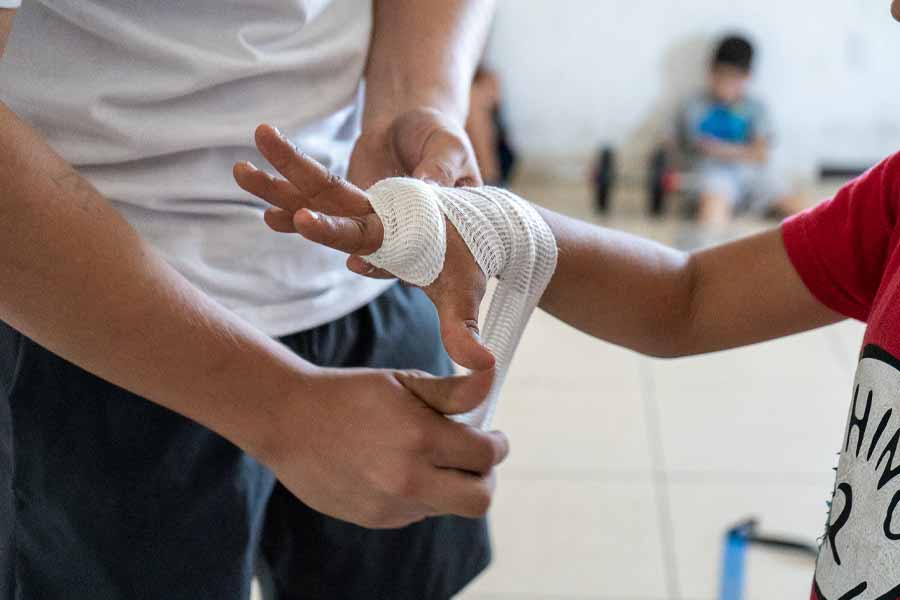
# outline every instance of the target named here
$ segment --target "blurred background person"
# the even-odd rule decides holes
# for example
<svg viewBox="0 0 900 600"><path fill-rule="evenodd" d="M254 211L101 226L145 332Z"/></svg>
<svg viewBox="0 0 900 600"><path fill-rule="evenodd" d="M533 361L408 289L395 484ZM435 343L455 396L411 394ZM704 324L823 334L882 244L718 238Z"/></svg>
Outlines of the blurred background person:
<svg viewBox="0 0 900 600"><path fill-rule="evenodd" d="M712 55L705 89L687 100L677 115L675 143L694 176L689 196L696 204L696 217L700 223L719 225L727 222L736 211L744 210L785 216L801 210L806 204L803 198L791 195L785 182L774 172L769 163L770 148L774 133L767 107L763 102L748 93L753 74L754 48L749 40L739 35L730 35L721 39Z"/></svg>
<svg viewBox="0 0 900 600"><path fill-rule="evenodd" d="M502 96L499 76L492 70L483 64L476 71L472 84L469 113L466 124L466 131L469 135L484 182L488 185L502 186L507 184L512 174L516 161L516 154L510 143L507 129L503 120L501 104Z"/></svg>

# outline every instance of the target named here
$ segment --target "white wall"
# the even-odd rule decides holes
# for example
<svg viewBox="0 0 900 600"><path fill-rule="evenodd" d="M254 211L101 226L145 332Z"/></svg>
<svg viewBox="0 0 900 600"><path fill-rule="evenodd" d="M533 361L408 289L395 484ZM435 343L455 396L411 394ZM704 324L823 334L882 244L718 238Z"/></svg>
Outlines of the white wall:
<svg viewBox="0 0 900 600"><path fill-rule="evenodd" d="M676 99L701 83L710 45L724 31L740 31L753 37L758 47L756 93L770 104L778 131L777 161L794 175L810 175L822 159L867 163L900 148L900 24L890 19L889 0L683 0L677 3L654 0L501 0L487 59L502 75L508 121L515 142L527 160L545 163L561 174L581 173L585 159L599 143L611 143L624 149L625 156L643 156Z"/></svg>

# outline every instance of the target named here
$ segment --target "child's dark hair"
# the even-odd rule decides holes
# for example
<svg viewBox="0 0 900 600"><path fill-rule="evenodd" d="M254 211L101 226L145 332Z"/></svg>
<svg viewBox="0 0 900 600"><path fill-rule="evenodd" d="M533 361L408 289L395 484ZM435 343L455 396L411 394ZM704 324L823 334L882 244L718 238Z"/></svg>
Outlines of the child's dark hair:
<svg viewBox="0 0 900 600"><path fill-rule="evenodd" d="M738 35L730 35L723 38L720 42L713 56L712 62L713 66L730 66L738 69L746 73L751 72L754 54L754 48L750 41L743 37Z"/></svg>

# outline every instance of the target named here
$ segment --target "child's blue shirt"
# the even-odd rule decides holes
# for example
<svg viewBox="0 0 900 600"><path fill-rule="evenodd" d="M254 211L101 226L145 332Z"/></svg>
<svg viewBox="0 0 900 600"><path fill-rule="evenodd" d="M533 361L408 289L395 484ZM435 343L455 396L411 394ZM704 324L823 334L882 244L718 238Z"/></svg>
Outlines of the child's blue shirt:
<svg viewBox="0 0 900 600"><path fill-rule="evenodd" d="M684 105L679 121L679 136L689 148L696 148L695 143L702 138L712 138L720 141L738 144L748 144L758 137L770 138L772 134L768 113L764 104L752 98L746 98L737 104L729 105L720 102L703 93L690 99Z"/></svg>

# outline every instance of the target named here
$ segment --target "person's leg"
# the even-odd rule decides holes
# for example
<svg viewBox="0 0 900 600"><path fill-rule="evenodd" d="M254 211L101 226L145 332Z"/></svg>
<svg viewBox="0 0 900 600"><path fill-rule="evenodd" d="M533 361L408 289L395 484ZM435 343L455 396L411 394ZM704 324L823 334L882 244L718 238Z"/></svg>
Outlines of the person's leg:
<svg viewBox="0 0 900 600"><path fill-rule="evenodd" d="M0 322L0 380L0 509L0 536L0 590L3 598L182 599L248 598L266 503L274 482L270 473L223 438L179 415L99 379L46 350Z"/></svg>
<svg viewBox="0 0 900 600"><path fill-rule="evenodd" d="M809 207L809 199L803 194L791 192L785 180L768 165L749 167L747 173L748 193L751 200L750 209L753 213L763 216L770 216L780 219L797 213Z"/></svg>
<svg viewBox="0 0 900 600"><path fill-rule="evenodd" d="M332 600L438 600L450 598L482 571L491 560L486 521L449 517L433 518L399 530L370 530L325 516L305 506L279 486L273 494L266 520L263 553L273 575L278 600L325 598ZM302 353L308 343L314 346L313 360L327 366L419 369L440 375L452 373L452 365L441 345L436 314L432 304L421 291L397 285L360 311L329 325L283 340Z"/></svg>
<svg viewBox="0 0 900 600"><path fill-rule="evenodd" d="M702 161L696 170L697 218L698 223L705 226L720 226L726 224L731 220L735 206L739 198L738 183L733 165L726 164L716 161Z"/></svg>
<svg viewBox="0 0 900 600"><path fill-rule="evenodd" d="M773 206L774 210L774 214L776 218L784 218L801 212L810 207L810 202L808 197L803 194L797 193L792 194L786 194L777 198Z"/></svg>
<svg viewBox="0 0 900 600"><path fill-rule="evenodd" d="M698 200L697 220L699 224L706 226L721 226L726 224L731 220L732 214L732 203L727 196L713 192L707 191L701 193Z"/></svg>

